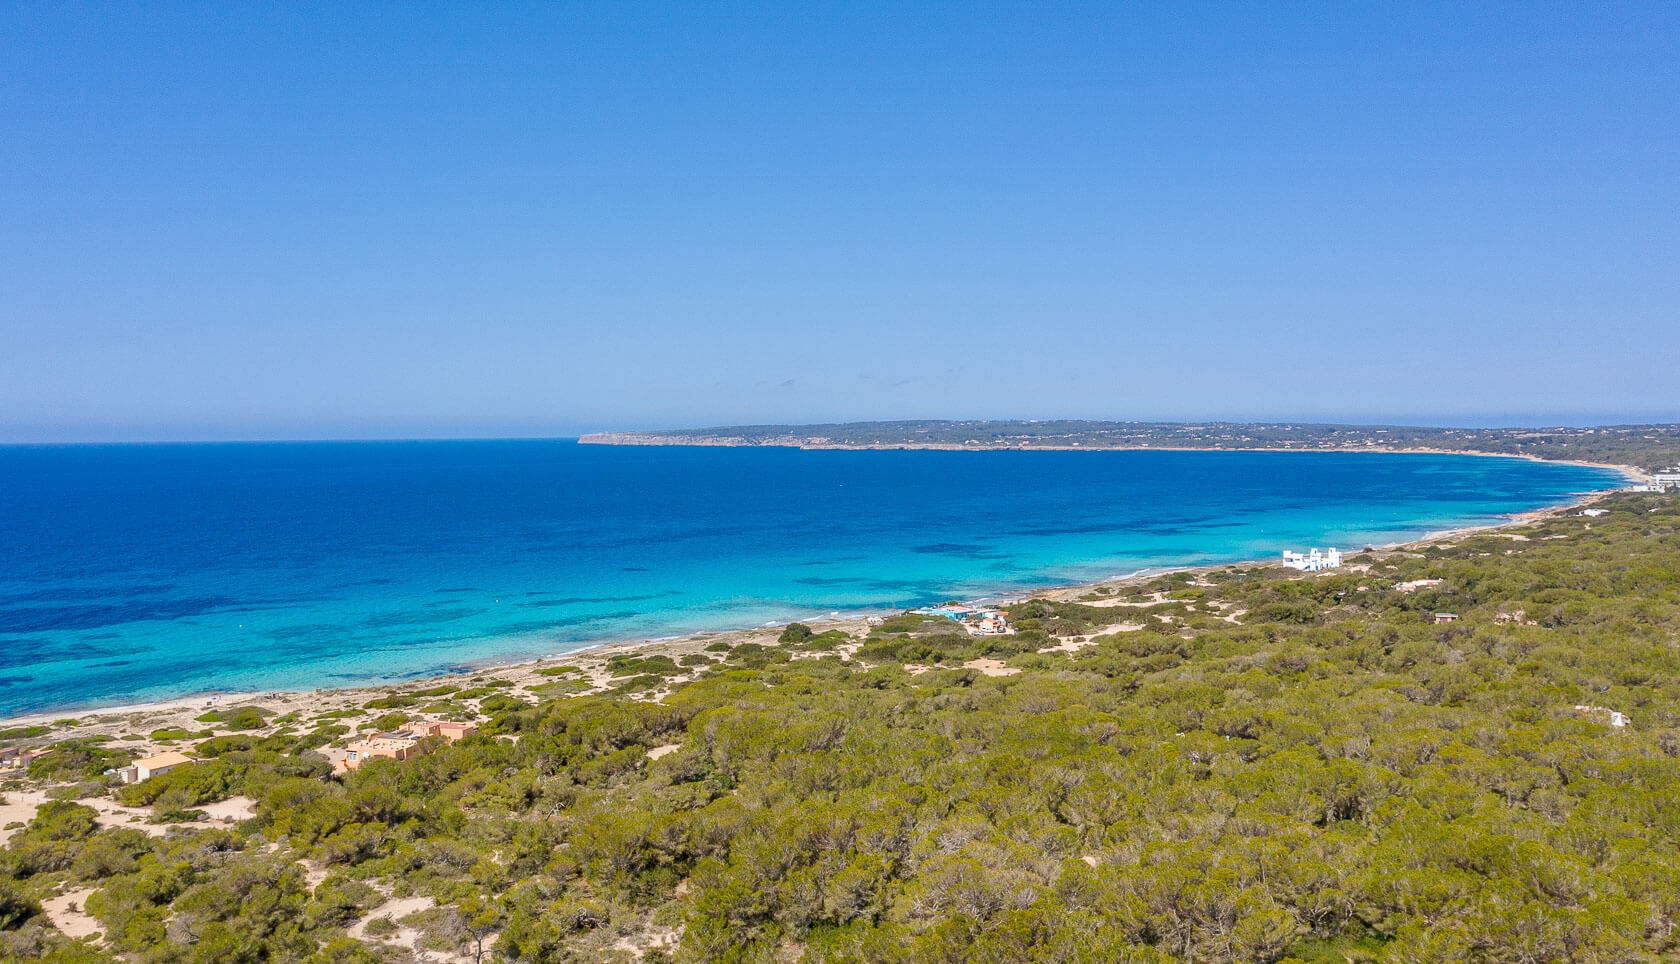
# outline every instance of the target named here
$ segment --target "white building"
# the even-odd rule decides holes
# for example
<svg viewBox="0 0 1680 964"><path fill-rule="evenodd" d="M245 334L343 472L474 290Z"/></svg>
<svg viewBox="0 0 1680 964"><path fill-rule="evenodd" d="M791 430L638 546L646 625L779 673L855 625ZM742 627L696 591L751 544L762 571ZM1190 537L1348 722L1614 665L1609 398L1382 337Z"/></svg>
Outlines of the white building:
<svg viewBox="0 0 1680 964"><path fill-rule="evenodd" d="M1573 708L1577 711L1595 718L1601 721L1607 721L1610 726L1616 728L1625 728L1628 724L1628 719L1624 713L1599 706L1577 705Z"/></svg>
<svg viewBox="0 0 1680 964"><path fill-rule="evenodd" d="M1651 477L1650 488L1654 491L1666 491L1672 489L1680 489L1680 469L1656 473Z"/></svg>
<svg viewBox="0 0 1680 964"><path fill-rule="evenodd" d="M193 759L181 753L171 751L135 761L133 765L135 772L135 782L142 782L151 778L162 775L180 766L194 762Z"/></svg>
<svg viewBox="0 0 1680 964"><path fill-rule="evenodd" d="M1338 549L1331 548L1323 552L1314 547L1306 554L1287 550L1283 550L1283 563L1286 567L1302 571L1315 572L1342 566L1342 555Z"/></svg>

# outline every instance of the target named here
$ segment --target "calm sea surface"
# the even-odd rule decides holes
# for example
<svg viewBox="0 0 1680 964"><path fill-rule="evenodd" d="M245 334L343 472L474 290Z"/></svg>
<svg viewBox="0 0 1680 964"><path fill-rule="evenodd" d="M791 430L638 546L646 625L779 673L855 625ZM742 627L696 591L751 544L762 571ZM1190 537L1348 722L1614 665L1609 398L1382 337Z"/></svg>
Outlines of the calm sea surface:
<svg viewBox="0 0 1680 964"><path fill-rule="evenodd" d="M1142 568L1273 557L1282 550L1389 542L1569 500L1575 493L1622 484L1613 471L1506 459L1421 455L1134 452L869 452L581 446L565 441L0 447L0 714L153 699L215 689L311 688L427 676L482 661L556 653L606 639L643 638L867 609L898 608L1133 572Z"/></svg>

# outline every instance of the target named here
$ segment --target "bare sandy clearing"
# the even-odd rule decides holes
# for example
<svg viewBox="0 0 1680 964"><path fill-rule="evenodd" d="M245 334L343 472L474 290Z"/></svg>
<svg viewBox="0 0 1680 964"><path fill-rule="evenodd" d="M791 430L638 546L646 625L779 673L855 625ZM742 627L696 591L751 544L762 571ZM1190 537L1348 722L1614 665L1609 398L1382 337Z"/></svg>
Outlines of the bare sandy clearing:
<svg viewBox="0 0 1680 964"><path fill-rule="evenodd" d="M253 800L240 796L233 796L224 800L202 805L197 808L205 812L209 820L225 822L241 822L256 817L256 805Z"/></svg>
<svg viewBox="0 0 1680 964"><path fill-rule="evenodd" d="M397 922L411 914L430 909L435 905L431 897L424 896L416 896L389 900L370 911L367 916L349 927L346 932L349 936L358 940L368 939L366 933L367 925L372 921L379 918L390 918L393 923ZM403 943L402 939L406 932L409 941L403 945L412 948L418 932L411 928L401 928L394 939L398 943Z"/></svg>
<svg viewBox="0 0 1680 964"><path fill-rule="evenodd" d="M46 798L45 793L38 790L23 790L21 791L8 791L0 795L4 802L0 804L0 846L4 846L9 839L20 827L5 828L12 824L26 824L33 819L40 805Z"/></svg>
<svg viewBox="0 0 1680 964"><path fill-rule="evenodd" d="M42 901L41 906L47 917L60 932L71 938L103 938L102 927L96 919L85 913L85 901L97 888L89 887L68 892Z"/></svg>

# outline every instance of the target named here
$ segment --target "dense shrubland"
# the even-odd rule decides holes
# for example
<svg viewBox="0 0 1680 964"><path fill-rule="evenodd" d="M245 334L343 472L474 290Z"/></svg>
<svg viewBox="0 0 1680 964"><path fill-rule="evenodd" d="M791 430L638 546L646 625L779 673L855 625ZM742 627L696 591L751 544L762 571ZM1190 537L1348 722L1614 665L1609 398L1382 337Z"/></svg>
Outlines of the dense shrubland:
<svg viewBox="0 0 1680 964"><path fill-rule="evenodd" d="M793 629L780 647L721 646L691 662L626 655L612 669L623 691L525 701L501 694L481 735L404 763L377 761L335 779L306 736L224 737L213 758L121 792L128 802L184 810L236 792L256 800L256 817L235 830L102 830L84 803L51 800L0 854L0 949L15 960L396 962L411 952L378 936L408 929L421 946L474 957L540 962L627 959L697 961L1618 961L1672 958L1680 949L1680 504L1660 497L1616 496L1600 519L1570 517L1418 551L1352 558L1373 568L1312 576L1241 566L1088 593L1084 603L1035 601L1013 607L1018 635L970 639L946 621L897 616L859 640ZM52 894L85 887L106 943L73 942L51 929L39 907ZM425 898L429 908L396 922L375 917L359 941L345 932L390 898ZM678 668L704 674L656 702L636 699L644 676L665 680ZM1100 635L1081 648L1039 652L1126 619L1142 628ZM976 657L1002 658L1020 674L993 677L962 666ZM1429 576L1442 585L1405 594L1394 583ZM66 755L97 773L97 746ZM1578 705L1628 713L1626 729Z"/></svg>

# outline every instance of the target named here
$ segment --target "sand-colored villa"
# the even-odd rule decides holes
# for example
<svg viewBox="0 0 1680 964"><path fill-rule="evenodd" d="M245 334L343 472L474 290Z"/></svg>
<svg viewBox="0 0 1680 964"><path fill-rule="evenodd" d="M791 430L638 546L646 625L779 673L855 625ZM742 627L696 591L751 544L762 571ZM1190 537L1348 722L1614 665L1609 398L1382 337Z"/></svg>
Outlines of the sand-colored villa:
<svg viewBox="0 0 1680 964"><path fill-rule="evenodd" d="M414 721L397 730L350 742L346 748L346 755L339 763L340 770L354 770L365 760L376 758L403 760L423 754L425 750L422 740L432 737L440 737L451 743L478 733L477 727L471 724L445 721Z"/></svg>

